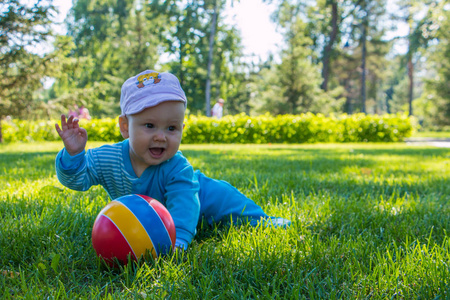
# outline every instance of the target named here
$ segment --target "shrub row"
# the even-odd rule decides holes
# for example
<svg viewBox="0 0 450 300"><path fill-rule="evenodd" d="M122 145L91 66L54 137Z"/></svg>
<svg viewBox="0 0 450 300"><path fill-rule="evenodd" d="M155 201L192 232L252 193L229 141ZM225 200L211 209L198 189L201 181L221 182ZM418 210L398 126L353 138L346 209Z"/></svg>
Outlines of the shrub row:
<svg viewBox="0 0 450 300"><path fill-rule="evenodd" d="M40 121L14 120L12 121L2 121L2 131L4 142L20 142L43 141L56 141L60 140L55 128L56 123L60 124L57 120ZM106 118L104 119L95 119L90 121L84 120L80 120L80 125L86 129L88 133L88 137L90 141L105 141L110 142L123 140L120 133L117 119Z"/></svg>
<svg viewBox="0 0 450 300"><path fill-rule="evenodd" d="M269 143L363 142L398 142L411 135L413 128L413 121L405 115L372 115L360 114L332 116L328 117L318 114L307 113L300 115L286 115L274 116L266 115L251 117L244 115L227 116L221 119L217 119L200 116L190 116L186 118L186 125L183 136L183 143L191 144L198 143L254 143L258 144ZM4 142L53 141L60 139L54 128L55 121L31 121L16 120L7 122L2 122ZM91 141L104 141L113 142L122 140L117 119L106 118L79 122L85 128Z"/></svg>

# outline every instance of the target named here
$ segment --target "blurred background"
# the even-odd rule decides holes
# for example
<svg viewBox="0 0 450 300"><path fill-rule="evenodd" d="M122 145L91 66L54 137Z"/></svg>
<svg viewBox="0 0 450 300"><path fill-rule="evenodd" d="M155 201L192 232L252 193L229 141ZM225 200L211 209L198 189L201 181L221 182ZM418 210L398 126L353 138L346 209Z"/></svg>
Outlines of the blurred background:
<svg viewBox="0 0 450 300"><path fill-rule="evenodd" d="M120 113L119 104L121 84L128 78L146 69L172 72L179 78L188 98L188 114L210 116L211 108L219 98L225 99L224 116L244 113L251 116L264 114L339 113L393 114L399 112L414 116L425 129L444 130L450 126L449 29L450 4L443 0L318 0L314 1L210 0L201 1L181 0L160 1L120 0L31 1L3 0L0 4L0 119L56 119L59 115L82 107L88 109L92 118L114 118Z"/></svg>

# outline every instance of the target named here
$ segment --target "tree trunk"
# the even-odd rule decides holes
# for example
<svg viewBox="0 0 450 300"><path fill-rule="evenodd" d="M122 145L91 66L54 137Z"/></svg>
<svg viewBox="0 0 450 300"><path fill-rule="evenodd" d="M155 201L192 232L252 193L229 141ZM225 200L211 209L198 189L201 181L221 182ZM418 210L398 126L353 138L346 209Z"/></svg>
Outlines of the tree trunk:
<svg viewBox="0 0 450 300"><path fill-rule="evenodd" d="M345 91L347 91L345 107L345 112L350 115L351 114L353 113L352 100L352 99L349 95L348 91L349 91L351 87L350 83L350 79L346 78L348 79L345 79L344 83L343 83Z"/></svg>
<svg viewBox="0 0 450 300"><path fill-rule="evenodd" d="M211 82L211 72L213 57L213 52L215 33L216 29L217 17L217 1L218 0L214 1L214 10L212 18L210 33L209 42L209 46L208 61L207 70L206 89L205 93L206 101L206 114L209 118L211 115L211 102L210 98Z"/></svg>
<svg viewBox="0 0 450 300"><path fill-rule="evenodd" d="M408 68L409 86L408 100L409 104L409 116L412 116L413 114L413 109L412 105L413 99L414 78L414 66L412 62L412 56L410 56L408 62Z"/></svg>
<svg viewBox="0 0 450 300"><path fill-rule="evenodd" d="M322 63L323 61L322 74L323 81L321 87L324 91L328 91L328 84L330 68L330 60L331 52L333 48L337 36L338 30L338 7L336 1L331 1L332 12L332 16L331 23L332 29L328 43L324 49Z"/></svg>
<svg viewBox="0 0 450 300"><path fill-rule="evenodd" d="M185 85L184 76L183 66L184 58L184 49L183 42L180 40L179 39L180 45L179 63L179 67L178 78L182 87L186 86Z"/></svg>
<svg viewBox="0 0 450 300"><path fill-rule="evenodd" d="M183 64L185 55L184 57L185 48L183 40L180 38L178 38L178 42L180 43L179 54L179 65L178 78L182 87L184 87L185 86L184 73L183 67L184 63ZM177 25L177 32L180 32L181 30L180 25Z"/></svg>
<svg viewBox="0 0 450 300"><path fill-rule="evenodd" d="M2 127L2 118L0 115L0 143L3 143Z"/></svg>
<svg viewBox="0 0 450 300"><path fill-rule="evenodd" d="M361 111L366 114L366 54L367 56L366 40L367 30L366 21L364 21L362 25L362 35L361 39L362 47L362 54L361 73L362 71L361 80Z"/></svg>
<svg viewBox="0 0 450 300"><path fill-rule="evenodd" d="M390 90L393 90L392 86L391 88L389 88L387 93L389 93L385 100L386 110L386 111L389 115L391 112L390 100L393 98L389 95L392 95L393 92Z"/></svg>

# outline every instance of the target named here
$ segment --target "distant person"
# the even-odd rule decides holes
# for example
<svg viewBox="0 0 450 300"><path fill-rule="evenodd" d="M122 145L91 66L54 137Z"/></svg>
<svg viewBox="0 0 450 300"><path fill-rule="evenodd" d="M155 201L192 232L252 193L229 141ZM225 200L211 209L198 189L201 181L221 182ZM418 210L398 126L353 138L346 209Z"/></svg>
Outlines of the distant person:
<svg viewBox="0 0 450 300"><path fill-rule="evenodd" d="M89 111L86 107L82 106L79 110L79 113L78 118L82 119L91 120L91 117Z"/></svg>
<svg viewBox="0 0 450 300"><path fill-rule="evenodd" d="M80 112L78 105L75 105L74 108L74 110L70 109L69 108L68 117L72 117L71 116L75 118L78 118L79 114L79 110Z"/></svg>
<svg viewBox="0 0 450 300"><path fill-rule="evenodd" d="M222 118L223 114L223 106L225 101L223 100L225 99L220 98L213 107L212 110L212 117L215 117L219 119Z"/></svg>
<svg viewBox="0 0 450 300"><path fill-rule="evenodd" d="M195 235L198 222L204 217L208 223L234 221L242 218L254 226L272 224L283 228L290 224L289 220L268 216L258 205L227 182L210 178L199 171L195 171L188 161L179 150L184 124L187 101L185 94L176 76L169 73L158 73L149 69L128 79L122 86L120 103L121 113L119 120L120 131L125 140L117 143L96 148L85 149L88 138L87 130L80 126L78 119L61 115L61 126L56 124L56 129L64 144L64 149L59 152L56 158L56 171L59 181L68 188L79 191L85 191L95 185L101 185L112 199L131 194L143 194L156 199L166 206L172 217L176 228L176 247L186 249Z"/></svg>

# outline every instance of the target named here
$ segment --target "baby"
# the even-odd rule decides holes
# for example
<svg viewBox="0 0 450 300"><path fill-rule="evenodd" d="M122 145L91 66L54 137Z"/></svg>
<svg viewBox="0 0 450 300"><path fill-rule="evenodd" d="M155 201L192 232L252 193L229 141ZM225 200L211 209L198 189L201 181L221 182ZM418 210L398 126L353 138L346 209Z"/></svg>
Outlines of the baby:
<svg viewBox="0 0 450 300"><path fill-rule="evenodd" d="M280 218L270 217L256 204L227 182L209 178L199 171L195 171L179 149L182 137L187 99L178 79L170 73L160 73L149 69L126 80L122 87L120 100L121 114L119 118L120 132L125 140L118 143L85 150L88 137L85 129L79 126L78 120L72 116L68 118L61 116L61 127L56 123L56 129L64 144L64 148L56 156L56 171L59 181L68 188L79 191L85 191L94 185L101 185L112 199L131 194L141 194L150 196L165 205L173 218L176 229L176 246L186 250L196 233L196 227L201 218L205 218L210 224L221 221L233 221L244 220L255 226L261 223L284 227L289 225L290 221Z"/></svg>

